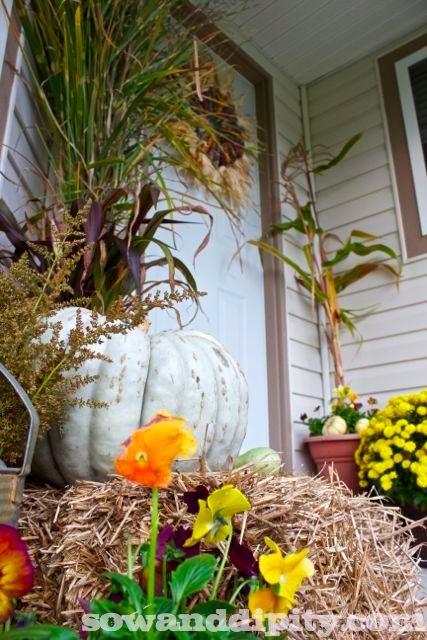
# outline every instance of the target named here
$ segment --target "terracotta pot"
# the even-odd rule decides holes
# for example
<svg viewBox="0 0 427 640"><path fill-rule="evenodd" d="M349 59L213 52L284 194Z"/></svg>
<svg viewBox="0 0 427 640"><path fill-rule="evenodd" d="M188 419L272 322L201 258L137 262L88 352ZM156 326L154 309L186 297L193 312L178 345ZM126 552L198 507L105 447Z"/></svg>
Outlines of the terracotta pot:
<svg viewBox="0 0 427 640"><path fill-rule="evenodd" d="M345 483L347 487L356 493L360 490L358 479L358 468L355 461L355 454L360 442L360 436L356 434L349 434L340 436L316 436L305 439L307 445L312 458L320 474L329 479L330 468L333 467L341 481Z"/></svg>

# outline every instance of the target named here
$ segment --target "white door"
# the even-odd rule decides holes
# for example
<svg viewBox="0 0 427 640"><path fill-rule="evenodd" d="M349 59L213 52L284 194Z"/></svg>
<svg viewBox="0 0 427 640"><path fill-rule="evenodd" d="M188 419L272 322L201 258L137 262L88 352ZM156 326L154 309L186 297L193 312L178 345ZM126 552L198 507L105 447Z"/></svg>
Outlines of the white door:
<svg viewBox="0 0 427 640"><path fill-rule="evenodd" d="M241 451L252 447L269 445L265 322L263 274L257 250L251 246L244 246L238 258L233 259L237 245L226 215L213 207L209 208L215 219L209 244L197 258L195 266L192 265L194 252L207 230L200 216L195 215L190 218L199 224L178 226L176 244L179 249L179 256L193 270L199 290L208 293L201 301L202 309L187 328L209 333L219 340L239 363L247 379L249 388L249 421L247 435ZM261 234L261 223L258 168L254 165L254 184L249 203L241 212L242 224L242 237L238 239L239 244L243 244L244 239L259 238ZM255 87L239 74L235 73L235 97L240 98L243 112L255 122ZM175 315L164 311L155 311L150 316L152 325L149 333L156 333L162 330L178 328ZM181 309L183 321L191 317L192 309ZM205 199L204 194L198 193L198 197Z"/></svg>

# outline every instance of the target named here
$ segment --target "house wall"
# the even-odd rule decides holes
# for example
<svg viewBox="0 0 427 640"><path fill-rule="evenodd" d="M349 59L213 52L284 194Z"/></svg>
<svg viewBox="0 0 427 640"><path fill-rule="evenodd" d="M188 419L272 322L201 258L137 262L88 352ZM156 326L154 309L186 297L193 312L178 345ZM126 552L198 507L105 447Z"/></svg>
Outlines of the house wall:
<svg viewBox="0 0 427 640"><path fill-rule="evenodd" d="M317 406L323 404L323 389L319 334L316 310L312 306L309 296L301 292L296 283L292 270L285 268L287 319L287 328L290 388L289 405L292 425L293 455L293 472L302 473L312 470L303 446L303 440L306 436L306 428L299 419L301 413L311 411ZM230 36L261 66L273 77L275 119L279 169L290 148L303 139L303 130L299 85L274 66L259 49L249 43L235 31ZM296 261L302 264L303 258L299 245L300 239L296 236L286 240L283 250ZM294 217L294 212L282 206L282 214L284 218ZM306 198L306 190L301 184L301 197Z"/></svg>
<svg viewBox="0 0 427 640"><path fill-rule="evenodd" d="M398 217L392 184L392 169L386 143L386 132L376 71L376 55L371 55L310 85L308 91L311 134L313 145L325 145L336 150L353 134L363 131L363 138L340 165L323 176L316 176L317 198L322 226L343 237L356 227L378 235L380 239L401 254ZM382 404L392 394L414 390L427 385L427 255L405 263L399 291L386 275L377 273L352 286L342 298L343 307L359 309L373 307L373 313L358 324L364 343L345 332L343 338L343 353L348 382L363 396L374 395Z"/></svg>
<svg viewBox="0 0 427 640"><path fill-rule="evenodd" d="M1 108L0 127L0 206L6 207L17 218L21 220L34 208L37 197L42 197L46 190L46 181L47 157L39 133L36 121L31 93L31 79L17 39L17 21L11 29L9 19L4 13L4 9L0 8L0 34L3 38L0 53L0 104ZM20 70L20 75L16 74L13 69Z"/></svg>

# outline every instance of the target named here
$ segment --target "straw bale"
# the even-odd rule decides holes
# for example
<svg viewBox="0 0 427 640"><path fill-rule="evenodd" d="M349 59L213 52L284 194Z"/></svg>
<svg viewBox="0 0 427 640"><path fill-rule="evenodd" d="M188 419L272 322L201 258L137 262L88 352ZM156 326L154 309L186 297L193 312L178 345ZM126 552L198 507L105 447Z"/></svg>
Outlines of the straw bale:
<svg viewBox="0 0 427 640"><path fill-rule="evenodd" d="M175 474L172 486L161 492L161 523L190 524L194 518L187 511L179 495L201 483L214 488L230 480L248 495L253 507L247 516L237 520L237 529L244 527L244 538L258 554L263 548L265 534L276 540L286 552L308 546L317 572L302 589L298 605L301 610L310 610L317 614L335 614L344 620L349 615L378 613L413 615L420 612L421 603L416 601L419 590L419 570L413 557L412 540L408 523L402 520L398 509L380 504L378 499L353 495L337 481L329 482L319 478L281 475L263 478L244 471L201 474ZM36 589L25 599L24 608L34 610L39 619L78 627L82 611L79 603L81 598L92 598L105 593L107 585L102 575L106 571L125 571L127 541L131 538L135 545L148 539L150 499L149 492L142 487L115 477L105 483L82 482L63 491L49 488L31 488L27 491L20 526L37 567ZM330 637L339 640L354 638L425 638L425 633L376 632L364 631L362 636L338 627ZM290 632L290 638L309 638L314 636L308 631ZM233 578L230 573L225 577L224 586Z"/></svg>

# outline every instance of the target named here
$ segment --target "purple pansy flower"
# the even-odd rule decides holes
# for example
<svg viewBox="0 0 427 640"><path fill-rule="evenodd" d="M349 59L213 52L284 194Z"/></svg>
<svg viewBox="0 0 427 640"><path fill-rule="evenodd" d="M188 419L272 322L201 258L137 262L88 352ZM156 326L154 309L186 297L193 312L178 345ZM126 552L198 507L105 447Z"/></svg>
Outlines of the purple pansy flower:
<svg viewBox="0 0 427 640"><path fill-rule="evenodd" d="M255 558L250 548L246 545L239 543L237 539L233 536L230 547L229 558L232 563L239 572L247 578L258 576L258 562Z"/></svg>
<svg viewBox="0 0 427 640"><path fill-rule="evenodd" d="M187 506L188 510L191 514L197 514L199 510L199 506L198 501L207 499L209 495L209 490L203 485L198 485L194 491L187 491L183 493L183 499Z"/></svg>
<svg viewBox="0 0 427 640"><path fill-rule="evenodd" d="M192 532L191 528L187 527L179 526L175 528L170 524L166 524L159 531L156 555L157 561L162 561L169 545L170 546L181 552L188 558L199 554L200 550L200 543L191 547L184 547L184 543L191 537Z"/></svg>

